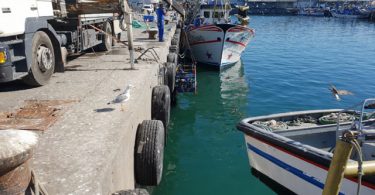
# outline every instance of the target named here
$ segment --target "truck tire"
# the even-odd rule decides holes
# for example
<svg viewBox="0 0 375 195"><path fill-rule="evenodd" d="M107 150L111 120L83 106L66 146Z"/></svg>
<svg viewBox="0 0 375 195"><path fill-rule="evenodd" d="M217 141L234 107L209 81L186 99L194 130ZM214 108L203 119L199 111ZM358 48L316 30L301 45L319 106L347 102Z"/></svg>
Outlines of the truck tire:
<svg viewBox="0 0 375 195"><path fill-rule="evenodd" d="M98 46L98 49L101 51L110 51L112 48L113 41L112 34L113 36L112 30L111 23L107 21L107 22L104 23L102 31L103 30L107 34L101 35L102 44L101 42Z"/></svg>
<svg viewBox="0 0 375 195"><path fill-rule="evenodd" d="M41 86L47 84L51 77L54 72L55 66L55 55L54 48L51 41L49 37L44 31L39 31L34 34L32 42L32 61L31 66L29 72L27 76L23 78L23 82L28 85L33 86Z"/></svg>
<svg viewBox="0 0 375 195"><path fill-rule="evenodd" d="M162 121L154 120L144 120L138 127L136 137L134 152L134 157L135 175L136 183L146 186L157 186L160 182L162 177L163 165L164 152L165 138L165 133Z"/></svg>
<svg viewBox="0 0 375 195"><path fill-rule="evenodd" d="M158 85L160 86L155 86L152 91L151 112L151 119L155 120L159 120L163 122L165 130L166 129L167 130L170 118L170 100L171 102L170 95L170 91L168 86L164 85Z"/></svg>
<svg viewBox="0 0 375 195"><path fill-rule="evenodd" d="M173 92L175 87L175 83L176 71L176 65L173 63L167 63L167 73L168 85L170 92Z"/></svg>

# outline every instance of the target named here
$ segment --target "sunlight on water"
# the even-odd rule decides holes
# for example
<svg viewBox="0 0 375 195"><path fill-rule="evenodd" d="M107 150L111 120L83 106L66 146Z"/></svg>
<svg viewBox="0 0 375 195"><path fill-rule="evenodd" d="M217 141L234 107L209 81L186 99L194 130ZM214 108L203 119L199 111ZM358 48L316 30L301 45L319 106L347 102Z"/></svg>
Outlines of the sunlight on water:
<svg viewBox="0 0 375 195"><path fill-rule="evenodd" d="M301 17L277 17L253 16L251 20L251 27L256 30L256 36L243 54L242 62L221 73L200 69L198 76L198 95L179 95L177 105L172 111L171 125L166 149L164 167L164 175L161 185L155 189L153 194L162 195L204 195L208 194L223 195L234 194L238 195L261 194L275 194L268 187L251 174L242 133L236 130L235 126L243 117L297 110L345 107L358 102L367 97L375 97L375 24L362 21L349 21L331 18ZM331 83L339 88L352 91L355 95L342 97L342 102L337 102L330 93L328 88Z"/></svg>

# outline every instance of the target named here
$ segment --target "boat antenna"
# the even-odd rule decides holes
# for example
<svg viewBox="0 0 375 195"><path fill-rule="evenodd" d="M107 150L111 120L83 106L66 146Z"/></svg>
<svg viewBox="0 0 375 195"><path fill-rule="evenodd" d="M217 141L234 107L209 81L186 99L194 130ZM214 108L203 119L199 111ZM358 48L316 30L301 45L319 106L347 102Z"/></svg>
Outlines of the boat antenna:
<svg viewBox="0 0 375 195"><path fill-rule="evenodd" d="M226 16L225 18L226 12L226 6L227 2L228 1L224 0L224 18L226 21Z"/></svg>
<svg viewBox="0 0 375 195"><path fill-rule="evenodd" d="M217 0L215 0L214 8L213 13L213 22L215 23L214 19L215 20L216 20L216 16L215 18L217 11L216 13ZM218 16L218 15L217 14L217 16Z"/></svg>

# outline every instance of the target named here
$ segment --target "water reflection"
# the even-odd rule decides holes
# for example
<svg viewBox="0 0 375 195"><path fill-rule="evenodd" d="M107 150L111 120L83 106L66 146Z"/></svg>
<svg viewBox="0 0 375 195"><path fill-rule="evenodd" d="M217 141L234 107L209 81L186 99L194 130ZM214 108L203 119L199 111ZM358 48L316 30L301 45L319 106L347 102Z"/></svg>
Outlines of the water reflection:
<svg viewBox="0 0 375 195"><path fill-rule="evenodd" d="M244 73L244 65L240 62L220 72L215 70L199 67L197 76L198 80L198 90L196 95L188 94L179 94L177 105L172 111L172 120L165 156L165 164L164 177L160 186L156 188L154 194L161 195L173 195L177 194L181 195L202 194L246 194L263 191L272 192L267 187L251 176L244 146L242 134L235 129L236 123L245 116L247 96L249 89ZM242 180L233 180L234 177L238 177Z"/></svg>

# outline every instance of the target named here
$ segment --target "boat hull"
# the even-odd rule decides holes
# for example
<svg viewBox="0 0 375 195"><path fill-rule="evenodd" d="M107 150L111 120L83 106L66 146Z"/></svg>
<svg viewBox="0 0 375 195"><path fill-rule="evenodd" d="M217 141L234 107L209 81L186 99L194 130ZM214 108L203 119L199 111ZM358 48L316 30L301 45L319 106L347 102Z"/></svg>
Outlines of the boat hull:
<svg viewBox="0 0 375 195"><path fill-rule="evenodd" d="M332 16L337 18L341 18L356 19L364 19L369 18L369 14L352 15L345 14L341 14L333 12L332 11Z"/></svg>
<svg viewBox="0 0 375 195"><path fill-rule="evenodd" d="M224 24L220 24L216 25L206 25L195 28L193 27L188 30L189 43L194 57L197 62L201 64L209 65L220 68L230 65L234 64L239 61L242 53L254 35L254 31L252 29L238 25Z"/></svg>
<svg viewBox="0 0 375 195"><path fill-rule="evenodd" d="M291 191L297 194L322 194L330 162L332 158L332 153L324 152L318 149L295 141L275 133L258 129L248 124L251 119L245 119L236 127L245 134L245 142L249 159L249 163L251 167ZM342 182L339 194L356 194L357 187L358 183L356 178L345 177ZM375 185L367 181L362 181L360 194L375 194ZM335 132L335 124L331 125L326 125L324 130L331 129ZM339 110L327 110L323 112L336 112ZM301 114L307 114L310 112L306 112ZM257 120L264 118L258 117ZM285 115L281 117L289 117Z"/></svg>

